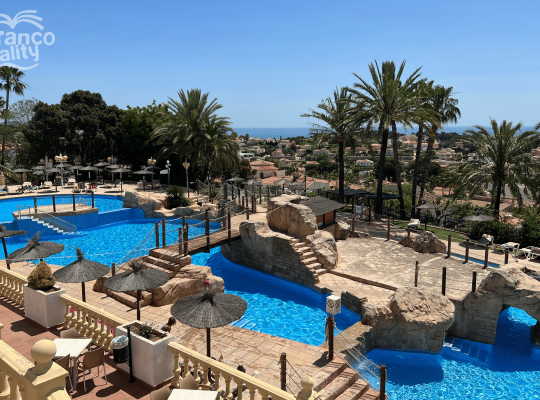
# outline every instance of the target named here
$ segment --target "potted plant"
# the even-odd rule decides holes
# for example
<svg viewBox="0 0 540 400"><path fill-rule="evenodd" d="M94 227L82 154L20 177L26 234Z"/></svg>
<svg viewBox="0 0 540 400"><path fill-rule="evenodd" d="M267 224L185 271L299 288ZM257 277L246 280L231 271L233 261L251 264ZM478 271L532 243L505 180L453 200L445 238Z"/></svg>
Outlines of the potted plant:
<svg viewBox="0 0 540 400"><path fill-rule="evenodd" d="M144 382L151 387L155 388L164 382L170 380L173 376L174 358L171 352L167 351L167 347L169 343L174 341L175 337L171 334L160 330L153 324L144 324L138 321L135 321L128 324L116 327L116 336L123 335L127 336L127 327L130 327L132 361L133 373L136 378ZM117 365L124 371L129 372L129 367L127 363Z"/></svg>
<svg viewBox="0 0 540 400"><path fill-rule="evenodd" d="M46 328L50 328L64 323L65 309L64 304L60 298L61 295L66 294L66 290L59 287L55 286L56 281L49 266L45 261L41 261L27 278L28 282L23 289L25 308L25 316Z"/></svg>

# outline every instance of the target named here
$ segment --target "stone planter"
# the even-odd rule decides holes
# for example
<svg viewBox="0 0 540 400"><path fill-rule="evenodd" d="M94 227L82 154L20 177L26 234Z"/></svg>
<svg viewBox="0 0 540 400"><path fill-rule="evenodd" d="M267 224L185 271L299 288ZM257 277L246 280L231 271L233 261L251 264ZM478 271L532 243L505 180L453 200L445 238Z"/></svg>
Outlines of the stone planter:
<svg viewBox="0 0 540 400"><path fill-rule="evenodd" d="M175 337L169 333L166 337L156 341L152 341L132 333L131 336L131 345L133 373L136 378L145 383L153 389L162 383L170 380L173 376L174 358L172 353L167 350L167 345L174 341ZM116 328L115 336L123 335L127 336L127 326L140 321L134 321ZM129 367L127 363L117 364L117 367L129 373Z"/></svg>
<svg viewBox="0 0 540 400"><path fill-rule="evenodd" d="M59 288L56 286L59 290L53 292L47 293L40 290L31 289L26 283L23 288L25 312L25 317L29 318L45 328L50 328L64 323L65 307L59 296L66 294L66 289Z"/></svg>

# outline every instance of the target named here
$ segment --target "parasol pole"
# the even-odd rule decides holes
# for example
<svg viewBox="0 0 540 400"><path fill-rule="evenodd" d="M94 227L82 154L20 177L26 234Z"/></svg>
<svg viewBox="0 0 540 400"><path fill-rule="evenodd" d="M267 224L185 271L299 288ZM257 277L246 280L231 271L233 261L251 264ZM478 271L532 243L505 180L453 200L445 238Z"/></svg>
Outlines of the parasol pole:
<svg viewBox="0 0 540 400"><path fill-rule="evenodd" d="M210 358L211 358L211 339L210 328L206 328L207 344L207 357Z"/></svg>
<svg viewBox="0 0 540 400"><path fill-rule="evenodd" d="M2 237L2 242L5 255L6 263L8 271L9 269L10 271L10 264L8 260L8 254L5 239L6 238Z"/></svg>
<svg viewBox="0 0 540 400"><path fill-rule="evenodd" d="M141 291L139 290L137 290L137 320L141 321L139 320L141 319L140 312L140 307L141 295Z"/></svg>
<svg viewBox="0 0 540 400"><path fill-rule="evenodd" d="M85 282L81 282L82 288L82 301L85 302L86 302L85 286Z"/></svg>

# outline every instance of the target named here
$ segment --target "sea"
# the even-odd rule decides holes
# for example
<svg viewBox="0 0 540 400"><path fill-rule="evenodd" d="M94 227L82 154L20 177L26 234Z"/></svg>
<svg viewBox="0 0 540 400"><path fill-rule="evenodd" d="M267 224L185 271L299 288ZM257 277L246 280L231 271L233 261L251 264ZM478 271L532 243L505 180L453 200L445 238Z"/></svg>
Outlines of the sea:
<svg viewBox="0 0 540 400"><path fill-rule="evenodd" d="M241 135L249 134L250 137L263 138L263 139L274 138L278 140L281 138L296 137L302 136L309 137L309 127L279 128L245 128L233 127L234 131ZM469 129L474 129L474 126L448 126L443 129L439 130L439 132L454 132L460 134ZM398 132L403 133L407 133L409 134L418 130L416 129L408 129L406 132L402 127L398 127ZM532 126L523 126L522 131L535 128ZM491 131L491 126L486 126L486 130Z"/></svg>

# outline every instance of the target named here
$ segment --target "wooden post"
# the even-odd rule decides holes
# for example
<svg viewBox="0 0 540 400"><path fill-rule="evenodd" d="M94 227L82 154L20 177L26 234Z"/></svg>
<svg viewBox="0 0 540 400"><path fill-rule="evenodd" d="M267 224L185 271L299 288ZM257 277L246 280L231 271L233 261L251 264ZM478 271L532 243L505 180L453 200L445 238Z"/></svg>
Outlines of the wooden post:
<svg viewBox="0 0 540 400"><path fill-rule="evenodd" d="M388 223L387 224L388 228L387 229L387 239L389 242L390 238L390 221L388 217L387 219Z"/></svg>
<svg viewBox="0 0 540 400"><path fill-rule="evenodd" d="M446 267L443 267L442 274L442 294L444 297L446 290Z"/></svg>
<svg viewBox="0 0 540 400"><path fill-rule="evenodd" d="M287 353L283 352L280 357L280 378L281 390L286 391L287 391L286 384L286 354Z"/></svg>
<svg viewBox="0 0 540 400"><path fill-rule="evenodd" d="M407 237L410 238L410 226L407 226Z"/></svg>
<svg viewBox="0 0 540 400"><path fill-rule="evenodd" d="M56 206L55 195L52 195L53 208L53 212L56 212Z"/></svg>
<svg viewBox="0 0 540 400"><path fill-rule="evenodd" d="M75 194L72 194L73 212L74 211L76 211Z"/></svg>
<svg viewBox="0 0 540 400"><path fill-rule="evenodd" d="M208 210L209 209L205 210L205 233L207 245L206 246L206 251L207 253L210 252L210 230L209 221Z"/></svg>
<svg viewBox="0 0 540 400"><path fill-rule="evenodd" d="M164 217L162 220L162 247L166 247L166 223Z"/></svg>
<svg viewBox="0 0 540 400"><path fill-rule="evenodd" d="M92 190L91 195L92 208L94 208L95 204L94 199L94 193Z"/></svg>
<svg viewBox="0 0 540 400"><path fill-rule="evenodd" d="M86 302L85 284L85 283L86 282L81 282L82 296L82 301L85 302Z"/></svg>
<svg viewBox="0 0 540 400"><path fill-rule="evenodd" d="M111 265L111 272L112 276L114 276L116 272L116 264L113 262Z"/></svg>
<svg viewBox="0 0 540 400"><path fill-rule="evenodd" d="M137 320L139 321L141 320L140 311L141 293L141 292L139 289L137 292Z"/></svg>
<svg viewBox="0 0 540 400"><path fill-rule="evenodd" d="M484 267L483 267L484 269L488 267L488 256L489 248L489 244L486 243L485 248L485 254Z"/></svg>
<svg viewBox="0 0 540 400"><path fill-rule="evenodd" d="M476 288L477 272L475 271L473 271L472 280L472 292L476 292Z"/></svg>
<svg viewBox="0 0 540 400"><path fill-rule="evenodd" d="M250 211L248 207L246 210L246 219L249 220L249 217Z"/></svg>
<svg viewBox="0 0 540 400"><path fill-rule="evenodd" d="M180 256L182 253L183 239L183 235L182 231L183 229L184 228L180 227L178 229L178 245L179 243L178 252Z"/></svg>
<svg viewBox="0 0 540 400"><path fill-rule="evenodd" d="M34 212L37 213L37 196L34 196Z"/></svg>
<svg viewBox="0 0 540 400"><path fill-rule="evenodd" d="M466 239L466 248L465 259L464 263L467 263L469 258L469 239Z"/></svg>
<svg viewBox="0 0 540 400"><path fill-rule="evenodd" d="M509 252L507 248L505 248L505 264L508 264L509 260Z"/></svg>
<svg viewBox="0 0 540 400"><path fill-rule="evenodd" d="M383 364L380 369L380 390L379 399L381 400L385 400L386 398L386 383L387 375L386 366Z"/></svg>
<svg viewBox="0 0 540 400"><path fill-rule="evenodd" d="M447 254L447 258L450 258L451 254L451 237L452 239L451 235L448 235L448 243Z"/></svg>
<svg viewBox="0 0 540 400"><path fill-rule="evenodd" d="M199 180L197 178L196 185L197 183L196 191L197 189L197 194L200 195L199 186Z"/></svg>
<svg viewBox="0 0 540 400"><path fill-rule="evenodd" d="M416 261L415 270L414 287L418 287L418 283L419 267L419 263L420 262Z"/></svg>
<svg viewBox="0 0 540 400"><path fill-rule="evenodd" d="M155 236L156 244L156 248L159 248L159 223L157 222L155 222Z"/></svg>
<svg viewBox="0 0 540 400"><path fill-rule="evenodd" d="M257 212L257 208L256 195L254 194L253 193L252 202L253 213L256 213Z"/></svg>
<svg viewBox="0 0 540 400"><path fill-rule="evenodd" d="M259 185L259 203L262 204L262 182L260 187Z"/></svg>
<svg viewBox="0 0 540 400"><path fill-rule="evenodd" d="M245 210L245 199L242 195L242 210Z"/></svg>
<svg viewBox="0 0 540 400"><path fill-rule="evenodd" d="M333 315L329 315L327 322L327 324L329 331L327 332L328 336L328 360L332 362L334 355L334 317Z"/></svg>
<svg viewBox="0 0 540 400"><path fill-rule="evenodd" d="M188 254L188 250L189 232L189 224L186 224L184 230L183 234L184 236L184 256L187 256Z"/></svg>
<svg viewBox="0 0 540 400"><path fill-rule="evenodd" d="M267 192L267 204L270 199L270 190L268 187Z"/></svg>

